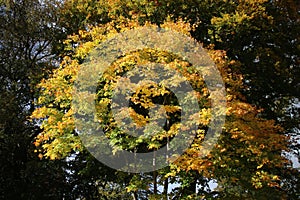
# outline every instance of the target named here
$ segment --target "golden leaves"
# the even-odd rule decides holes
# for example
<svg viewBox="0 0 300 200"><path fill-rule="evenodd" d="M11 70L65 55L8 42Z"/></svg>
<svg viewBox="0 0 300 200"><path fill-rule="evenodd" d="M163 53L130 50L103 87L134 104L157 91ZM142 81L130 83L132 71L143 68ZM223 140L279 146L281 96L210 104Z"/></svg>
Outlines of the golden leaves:
<svg viewBox="0 0 300 200"><path fill-rule="evenodd" d="M253 177L251 178L252 184L256 189L257 189L261 188L266 185L270 187L280 187L279 183L279 179L280 180L278 175L274 175L269 173L265 171L257 171Z"/></svg>
<svg viewBox="0 0 300 200"><path fill-rule="evenodd" d="M190 32L192 29L192 28L190 24L190 23L185 22L183 19L179 19L175 22L170 19L170 16L162 25L161 27L167 30L171 30L176 31L183 34L190 36Z"/></svg>
<svg viewBox="0 0 300 200"><path fill-rule="evenodd" d="M98 120L103 126L116 148L130 150L144 142L147 150L160 148L164 140L172 138L181 130L189 130L189 127L181 127L179 123L173 123L168 130L161 131L150 138L140 137L134 142L135 138L125 136L120 130L114 130L116 124L108 107L112 104L110 98L118 80L123 75L135 67L153 62L158 62L178 71L189 81L195 90L201 107L201 111L190 117L190 121L198 119L198 128L194 142L184 155L173 163L173 167L166 177L175 176L181 171L197 171L207 177L224 177L223 172L233 176L227 177L234 185L244 180L239 175L239 169L244 169L246 165L252 170L250 176L253 187L260 188L264 185L272 187L276 186L279 176L275 174L269 174L264 171L275 166L283 165L284 159L279 155L271 154L275 151L280 151L286 148L285 137L278 134L282 130L271 121L258 118L259 109L245 102L240 92L243 82L243 77L235 68L239 63L228 59L225 51L208 50L220 71L227 86L227 93L228 107L226 112L227 120L223 130L222 136L212 153L208 154L202 144L210 124L212 115L210 107L209 92L202 77L189 63L170 53L149 49L145 49L126 55L122 55L116 62L112 63L110 69L106 71L100 81L96 107ZM42 119L43 132L38 135L34 144L43 150L39 155L40 159L43 155L52 159L57 159L65 157L72 151L80 151L82 147L79 138L74 135L75 129L73 114L71 107L73 85L80 67L79 60L84 59L95 46L118 32L138 27L136 21L125 20L117 24L112 23L91 27L88 31L82 30L76 35L69 36L65 43L70 49L74 50L73 54L64 58L59 69L54 71L54 76L40 83L41 93L38 103L38 107L32 114L32 119ZM160 86L150 83L136 88L135 94L130 97L131 103L147 109L154 106L153 98L166 96L171 94L164 85ZM129 117L135 122L136 128L145 126L149 121L149 117L138 113L132 108L121 110L120 115L122 119ZM190 32L190 25L179 21L175 23L168 21L162 27L177 30L182 33ZM215 19L215 23L220 23L224 20L234 20L234 23L239 24L248 19L248 15L239 13L235 16L223 15L221 19ZM177 104L163 105L164 111L170 115L181 112L181 107ZM95 96L85 95L81 98L89 98L90 103L95 100ZM178 78L171 83L178 85L182 80ZM125 145L126 141L131 144Z"/></svg>

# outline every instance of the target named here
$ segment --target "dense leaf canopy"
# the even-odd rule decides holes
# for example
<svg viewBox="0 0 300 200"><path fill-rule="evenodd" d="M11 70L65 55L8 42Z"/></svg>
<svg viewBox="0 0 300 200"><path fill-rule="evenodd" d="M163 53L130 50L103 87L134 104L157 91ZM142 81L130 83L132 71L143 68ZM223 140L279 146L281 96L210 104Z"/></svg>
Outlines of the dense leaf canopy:
<svg viewBox="0 0 300 200"><path fill-rule="evenodd" d="M0 102L3 106L0 111L0 156L3 161L0 170L0 198L7 199L268 199L297 199L299 195L299 171L288 158L292 155L295 162L299 156L299 96L300 92L299 71L300 52L299 35L300 28L299 23L300 4L295 0L282 1L250 0L176 0L172 1L160 0L110 0L106 1L84 0L46 1L20 0L16 1L0 1L0 27L1 31L0 46ZM179 55L159 49L145 48L119 56L99 78L95 98L90 98L88 90L73 94L81 70L87 67L86 63L95 48L121 33L142 27L149 27L170 30L192 38L202 44L218 70L225 85L227 106L223 113L213 113L218 117L225 113L226 120L219 138L211 151L204 152L203 142L212 123L212 94L205 79L192 63ZM78 115L82 121L90 112L88 105L73 106L79 98L95 106L97 125L103 130L115 155L122 149L132 153L153 152L169 144L181 129L193 133L189 126L182 126L182 105L169 87L178 87L187 80L194 91L200 111L189 118L189 123L198 125L194 139L185 152L166 167L143 173L129 173L116 170L98 161L79 137ZM154 62L181 74L185 79L178 77L172 81L140 85L130 97L129 107L119 111L117 120L112 110L112 99L122 75L134 80L135 74L129 73L138 69L142 71L151 68ZM125 128L144 134L132 136L118 126L129 118L135 122ZM144 128L153 117L158 122L166 116L167 121L160 130L156 126ZM155 105L160 105L161 110L154 115L149 111ZM96 148L102 141L92 140L90 144ZM146 76L159 77L163 71L158 72ZM186 93L186 102L191 97ZM152 137L143 137L149 133Z"/></svg>

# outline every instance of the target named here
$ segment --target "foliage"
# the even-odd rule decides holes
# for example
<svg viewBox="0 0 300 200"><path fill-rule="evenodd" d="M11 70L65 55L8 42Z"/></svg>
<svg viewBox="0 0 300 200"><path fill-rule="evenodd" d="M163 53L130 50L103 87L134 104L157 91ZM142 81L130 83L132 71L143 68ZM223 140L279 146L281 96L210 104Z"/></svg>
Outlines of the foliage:
<svg viewBox="0 0 300 200"><path fill-rule="evenodd" d="M141 0L137 1L127 0L67 0L63 1L7 0L0 0L0 102L3 106L0 110L0 157L2 161L0 172L0 198L11 199L153 199L255 199L299 199L299 169L292 168L292 163L285 158L290 152L299 157L299 143L296 139L299 133L299 27L299 4L297 0L278 1L256 0ZM143 26L145 25L168 28L191 36L204 45L220 71L226 86L228 107L226 114L226 120L220 140L211 153L205 157L201 156L201 143L210 122L210 95L200 75L193 73L193 66L174 54L153 49L146 49L125 55L112 64L104 79L99 83L97 108L99 112L98 118L107 123L111 119L109 107L111 94L118 78L138 65L154 62L170 66L174 69L182 68L181 72L187 77L199 95L198 101L202 110L198 135L189 149L175 162L168 167L151 173L133 174L121 173L107 167L95 160L82 145L74 126L74 115L76 111L72 109L73 86L77 73L86 57L93 48L120 32ZM179 108L175 101L168 108L171 126L164 129L163 133L152 140L136 140L117 129L117 123L111 123L107 132L113 146L131 151L147 152L158 148L167 143L166 139L175 135ZM148 124L147 99L159 102L168 95L169 100L176 100L170 91L156 86L154 91L151 87L142 88L132 103L131 116L142 125ZM209 184L212 180L217 182L218 187L212 191ZM27 118L34 112L30 122Z"/></svg>
<svg viewBox="0 0 300 200"><path fill-rule="evenodd" d="M110 103L111 94L119 77L126 72L149 61L164 64L182 69L181 71L197 92L199 97L198 102L202 102L202 107L199 133L190 148L168 169L164 169L151 176L154 182L163 186L168 183L163 180L181 178L183 188L191 186L203 177L216 179L218 181L220 196L226 198L233 197L254 199L263 195L268 197L272 194L284 197L280 190L280 170L288 161L281 156L281 151L287 149L287 138L280 134L283 130L271 120L266 120L259 117L260 110L246 103L240 92L243 88L243 77L238 70L239 62L227 60L225 51L210 50L209 53L214 60L222 75L227 87L227 97L228 103L227 120L220 140L212 153L205 157L201 156L203 152L201 141L209 123L209 104L207 90L201 77L193 72L190 64L171 54L149 49L135 52L118 59L103 76L99 82L98 91L98 120L104 124L109 124L105 133L111 140L113 146L128 150L146 151L159 148L162 144L163 140L176 134L176 129L171 128L177 124L171 124L165 135L161 133L150 140L141 140L126 136L116 129L117 125L111 118ZM72 152L79 152L84 150L74 129L74 111L71 106L73 85L81 62L96 45L112 35L130 28L135 28L139 26L136 22L129 20L118 24L119 29L114 28L115 23L90 27L89 31L80 31L78 35L71 36L66 40L67 48L71 49L74 53L72 57L66 56L60 68L56 70L51 78L42 82L39 86L42 92L38 102L39 107L34 111L32 117L36 119L43 119L42 124L43 131L37 138L35 143L42 155L51 159L58 159L66 157ZM170 92L160 88L158 95L149 87L145 87L133 96L133 102L138 108L133 107L131 116L143 125L147 122L147 117L141 113L150 106L152 101L145 101ZM138 181L134 176L127 187L128 191L133 193L144 190L149 191L150 183ZM188 192L182 190L178 192L174 189L174 195L181 198L187 198L195 192L195 187ZM174 23L168 22L165 26L175 29L186 27L183 22ZM173 121L176 111L176 105L168 111ZM153 191L154 195L158 195L157 191ZM73 49L74 44L79 47Z"/></svg>
<svg viewBox="0 0 300 200"><path fill-rule="evenodd" d="M49 1L43 4L42 1L28 0L22 0L18 1L0 1L0 30L1 34L0 43L0 101L1 105L0 114L0 156L1 160L0 177L0 199L21 199L62 198L65 181L65 175L62 169L64 161L51 161L46 160L40 161L34 151L33 139L39 133L39 129L34 125L29 123L28 118L34 108L33 102L36 96L35 84L48 75L49 71L53 68L53 57L54 53L59 47L58 41L63 35L58 27L54 26L56 19L54 18L56 11L54 7L55 3Z"/></svg>

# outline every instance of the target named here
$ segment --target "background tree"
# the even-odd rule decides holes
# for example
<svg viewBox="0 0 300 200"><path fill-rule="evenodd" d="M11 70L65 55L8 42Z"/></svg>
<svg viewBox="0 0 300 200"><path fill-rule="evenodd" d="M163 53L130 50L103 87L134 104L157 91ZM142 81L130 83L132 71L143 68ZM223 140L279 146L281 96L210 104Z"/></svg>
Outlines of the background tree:
<svg viewBox="0 0 300 200"><path fill-rule="evenodd" d="M55 2L49 1L21 0L19 1L0 1L0 8L0 101L1 105L0 114L1 121L0 124L0 148L1 166L0 171L1 175L0 182L1 187L0 194L0 199L19 199L62 198L64 190L67 188L66 183L66 175L63 169L63 161L50 161L46 160L40 161L34 151L33 139L39 133L39 129L28 121L28 117L34 109L34 103L37 92L34 86L54 68L58 59L53 57L59 45L58 40L65 34L54 24L57 22L56 15L56 8Z"/></svg>

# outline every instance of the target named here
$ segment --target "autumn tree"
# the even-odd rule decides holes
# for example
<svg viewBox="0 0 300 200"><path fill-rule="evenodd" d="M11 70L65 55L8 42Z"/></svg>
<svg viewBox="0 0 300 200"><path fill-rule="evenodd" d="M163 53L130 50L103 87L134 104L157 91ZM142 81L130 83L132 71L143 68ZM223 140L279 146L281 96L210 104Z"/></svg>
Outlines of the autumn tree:
<svg viewBox="0 0 300 200"><path fill-rule="evenodd" d="M281 124L285 130L281 133L292 136L291 140L297 137L299 130L298 99L299 49L299 3L295 1L274 1L258 0L236 1L183 1L179 0L173 1L107 1L107 2L88 0L84 1L69 1L64 12L69 16L75 17L79 22L74 25L81 24L81 29L86 29L89 24L97 24L127 18L134 19L143 24L146 20L159 25L169 16L175 21L180 18L190 23L193 28L191 32L192 36L206 45L215 44L214 48L225 50L227 57L231 60L239 60L238 68L244 77L242 81L245 86L240 91L246 97L248 102L255 105L259 108L263 108L259 115L274 120L276 124ZM285 183L291 182L286 186L290 192L291 198L295 198L299 179L297 170L293 169L290 162L282 172L282 176L286 176ZM293 152L299 157L299 147L297 139L290 144L289 152ZM76 32L80 27L70 29ZM77 6L80 2L82 6Z"/></svg>
<svg viewBox="0 0 300 200"><path fill-rule="evenodd" d="M129 151L149 151L160 148L165 138L176 134L176 129L166 129L166 134L158 133L157 138L149 141L141 140L124 135L116 128L117 124L111 120L110 99L117 78L126 72L137 67L142 63L152 61L182 69L184 75L203 99L199 98L198 103L202 102L201 106L203 119L200 120L199 134L190 147L180 158L169 167L158 171L154 174L143 174L132 176L125 175L130 181L124 185L116 184L122 188L126 187L128 191L132 193L135 198L156 198L160 195L171 195L178 198L193 198L210 195L204 189L196 193L197 184L204 188L209 179L216 179L218 183L219 198L242 198L255 199L262 196L275 198L279 196L285 198L284 194L280 190L280 170L288 161L281 156L281 151L287 149L287 138L282 134L282 129L271 120L267 120L260 117L261 110L247 103L241 92L247 87L243 84L244 78L240 70L241 62L229 59L224 51L210 49L209 53L215 62L222 76L226 86L228 106L226 113L227 120L222 133L221 138L214 150L206 156L200 156L202 152L201 143L209 124L209 105L208 97L202 77L193 71L193 66L188 62L170 52L161 52L157 50L145 49L124 56L115 61L107 73L98 83L98 120L110 125L105 128L107 137L111 139L111 145ZM54 160L64 158L74 153L85 152L84 147L75 129L74 115L76 111L71 107L73 87L79 70L83 66L82 62L95 47L120 32L139 27L147 22L150 15L144 15L141 7L141 13L132 12L128 15L133 19L128 19L118 11L108 9L118 15L112 15L112 21L103 25L99 24L92 26L85 25L85 30L81 30L76 34L69 37L65 42L65 50L71 53L64 58L59 69L55 70L53 76L42 81L39 85L42 92L37 104L37 108L32 115L33 119L42 119L43 132L36 138L35 145L40 149L40 155ZM130 115L142 124L147 121L147 105L145 97L155 100L154 96L149 95L152 87L142 88L133 102L138 108L132 107ZM187 33L194 27L181 21L176 23L169 22L162 23L162 19L159 26ZM170 182L180 182L180 187L173 189L172 193L168 194L167 189ZM171 118L176 119L176 104L169 110ZM157 185L161 185L167 190L161 194L157 190ZM95 182L103 182L102 174ZM164 97L159 93L157 101ZM171 91L163 90L167 95ZM123 18L116 19L116 16L123 16ZM171 125L176 126L176 120ZM140 192L145 190L146 194Z"/></svg>

